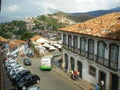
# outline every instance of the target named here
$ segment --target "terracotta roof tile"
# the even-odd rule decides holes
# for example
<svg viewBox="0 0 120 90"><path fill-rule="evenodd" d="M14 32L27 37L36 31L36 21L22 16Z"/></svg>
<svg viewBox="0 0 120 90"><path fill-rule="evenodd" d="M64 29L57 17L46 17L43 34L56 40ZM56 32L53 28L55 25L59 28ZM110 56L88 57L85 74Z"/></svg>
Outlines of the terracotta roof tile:
<svg viewBox="0 0 120 90"><path fill-rule="evenodd" d="M7 44L9 44L9 48L12 49L17 48L18 45L14 43L10 42Z"/></svg>
<svg viewBox="0 0 120 90"><path fill-rule="evenodd" d="M14 39L16 40L11 40L11 42L13 42L19 45L27 43L25 42L27 41L20 40Z"/></svg>
<svg viewBox="0 0 120 90"><path fill-rule="evenodd" d="M9 41L9 45L10 49L18 48L16 47L19 45L21 45L27 43L25 41L21 40L14 39L16 40L11 40Z"/></svg>
<svg viewBox="0 0 120 90"><path fill-rule="evenodd" d="M64 28L61 28L58 30L63 31L64 31L76 33L85 34L94 36L107 38L111 39L120 40L120 12L116 12L108 14L98 17L97 17L93 19L80 23L79 23L75 25Z"/></svg>
<svg viewBox="0 0 120 90"><path fill-rule="evenodd" d="M0 41L2 42L6 42L10 40L8 39L6 39L1 36L0 35Z"/></svg>

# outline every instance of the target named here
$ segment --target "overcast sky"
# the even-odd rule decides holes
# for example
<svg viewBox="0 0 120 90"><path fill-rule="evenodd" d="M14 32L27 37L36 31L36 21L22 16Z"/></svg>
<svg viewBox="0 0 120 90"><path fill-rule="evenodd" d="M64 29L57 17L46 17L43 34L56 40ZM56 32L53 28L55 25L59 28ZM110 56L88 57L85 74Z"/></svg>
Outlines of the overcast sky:
<svg viewBox="0 0 120 90"><path fill-rule="evenodd" d="M38 15L50 13L56 11L71 12L69 13L74 12L84 12L98 10L104 10L114 8L118 6L120 6L120 0L2 0L2 8L1 15L3 16L7 16L12 17L12 16L16 17L25 16L36 16Z"/></svg>

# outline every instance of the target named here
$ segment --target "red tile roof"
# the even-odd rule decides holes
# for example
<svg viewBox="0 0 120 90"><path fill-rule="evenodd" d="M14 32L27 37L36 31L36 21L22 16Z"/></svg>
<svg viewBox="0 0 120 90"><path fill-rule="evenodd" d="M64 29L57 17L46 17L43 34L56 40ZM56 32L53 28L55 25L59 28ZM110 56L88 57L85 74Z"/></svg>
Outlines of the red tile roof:
<svg viewBox="0 0 120 90"><path fill-rule="evenodd" d="M61 28L58 30L63 31L77 33L82 34L95 36L100 37L111 39L118 40L120 40L120 12L114 12L116 13L112 13L108 14L98 17L95 18L81 23L79 23L75 25L64 28Z"/></svg>
<svg viewBox="0 0 120 90"><path fill-rule="evenodd" d="M26 41L14 39L15 40L10 40L13 42L17 44L18 45L25 44L26 42Z"/></svg>
<svg viewBox="0 0 120 90"><path fill-rule="evenodd" d="M10 40L8 39L6 39L1 36L0 37L0 42L6 42Z"/></svg>
<svg viewBox="0 0 120 90"><path fill-rule="evenodd" d="M27 43L25 41L21 40L20 40L14 39L16 40L10 40L9 45L11 50L12 49L17 48L18 45L21 45Z"/></svg>
<svg viewBox="0 0 120 90"><path fill-rule="evenodd" d="M18 45L14 43L10 42L9 43L9 48L12 49L17 48Z"/></svg>

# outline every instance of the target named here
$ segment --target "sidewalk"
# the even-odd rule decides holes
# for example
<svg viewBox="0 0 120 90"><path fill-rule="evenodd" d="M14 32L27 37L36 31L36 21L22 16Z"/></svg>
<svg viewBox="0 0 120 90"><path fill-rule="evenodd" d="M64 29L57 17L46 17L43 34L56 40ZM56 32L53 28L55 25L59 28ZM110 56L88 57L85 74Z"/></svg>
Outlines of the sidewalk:
<svg viewBox="0 0 120 90"><path fill-rule="evenodd" d="M95 87L91 84L84 80L72 80L68 73L65 72L59 68L55 66L51 69L53 70L64 78L68 80L79 87L83 90L95 90Z"/></svg>

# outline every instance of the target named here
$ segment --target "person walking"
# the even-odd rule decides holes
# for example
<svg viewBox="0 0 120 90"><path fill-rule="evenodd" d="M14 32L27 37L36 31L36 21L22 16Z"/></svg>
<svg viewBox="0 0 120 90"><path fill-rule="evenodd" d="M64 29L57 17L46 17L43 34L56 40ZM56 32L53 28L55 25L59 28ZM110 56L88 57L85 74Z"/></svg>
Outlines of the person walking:
<svg viewBox="0 0 120 90"><path fill-rule="evenodd" d="M97 83L95 86L95 90L99 90L99 85Z"/></svg>

